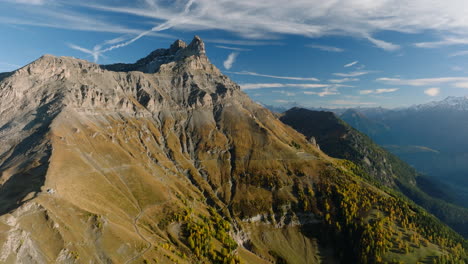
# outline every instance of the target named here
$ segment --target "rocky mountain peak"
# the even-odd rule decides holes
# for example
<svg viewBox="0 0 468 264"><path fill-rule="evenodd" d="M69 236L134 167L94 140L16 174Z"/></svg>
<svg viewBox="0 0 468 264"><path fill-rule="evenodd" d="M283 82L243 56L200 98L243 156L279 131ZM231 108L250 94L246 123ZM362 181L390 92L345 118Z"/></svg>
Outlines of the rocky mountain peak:
<svg viewBox="0 0 468 264"><path fill-rule="evenodd" d="M413 111L430 110L428 109L437 110L446 110L463 111L467 111L468 109L468 97L466 96L456 97L458 96L450 96L440 101L435 101L424 104L416 105L408 108L408 110Z"/></svg>
<svg viewBox="0 0 468 264"><path fill-rule="evenodd" d="M199 55L198 56L206 54L205 47L204 43L199 36L195 36L192 41L187 48L190 51L195 55Z"/></svg>
<svg viewBox="0 0 468 264"><path fill-rule="evenodd" d="M178 52L179 50L184 49L187 47L187 44L183 41L179 39L180 40L176 40L170 47L170 52L174 54Z"/></svg>
<svg viewBox="0 0 468 264"><path fill-rule="evenodd" d="M189 57L195 56L196 58L200 58L204 60L204 63L208 63L204 42L196 35L188 46L183 40L177 40L167 49L158 49L152 52L147 56L139 60L133 64L120 63L108 65L102 65L102 68L107 70L123 72L135 71L139 71L147 73L154 73L158 71L162 65L171 63L172 62L180 62Z"/></svg>

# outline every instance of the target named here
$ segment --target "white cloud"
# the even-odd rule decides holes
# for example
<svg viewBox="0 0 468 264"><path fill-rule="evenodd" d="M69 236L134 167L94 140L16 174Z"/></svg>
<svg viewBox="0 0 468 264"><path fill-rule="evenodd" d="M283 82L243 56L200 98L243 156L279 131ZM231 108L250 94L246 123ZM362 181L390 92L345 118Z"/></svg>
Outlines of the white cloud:
<svg viewBox="0 0 468 264"><path fill-rule="evenodd" d="M242 84L240 85L241 89L246 90L258 89L267 88L288 88L286 87L295 88L299 88L303 89L312 88L322 88L330 86L331 85L325 84L304 84L276 83L245 83L247 84Z"/></svg>
<svg viewBox="0 0 468 264"><path fill-rule="evenodd" d="M374 38L370 36L367 36L366 38L377 47L378 47L387 51L394 51L400 49L400 46L392 43L377 39Z"/></svg>
<svg viewBox="0 0 468 264"><path fill-rule="evenodd" d="M413 44L417 47L422 48L437 48L447 46L460 45L464 45L468 44L468 38L460 37L446 37L439 41L427 42L421 42Z"/></svg>
<svg viewBox="0 0 468 264"><path fill-rule="evenodd" d="M280 99L276 99L278 100L274 100L274 102L279 103L289 103L289 101Z"/></svg>
<svg viewBox="0 0 468 264"><path fill-rule="evenodd" d="M212 39L208 38L203 40L208 43L228 44L231 45L250 46L256 46L275 45L284 45L283 43L274 41L269 41L249 40L240 40L220 39Z"/></svg>
<svg viewBox="0 0 468 264"><path fill-rule="evenodd" d="M307 1L303 0L289 1L286 5L283 0L227 0L223 1L199 0L195 3L194 12L190 18L174 27L183 30L200 30L217 29L236 33L244 37L261 39L272 38L285 34L300 35L310 37L317 37L333 35L351 36L367 40L377 47L390 51L398 49L399 45L375 38L375 34L384 31L392 31L408 33L417 33L431 31L455 35L468 35L468 23L466 23L466 12L468 4L465 0L414 0L410 3L406 0L371 1L367 0L336 0L332 1L312 0ZM161 20L167 20L177 15L175 5L169 6L163 5L169 1L147 1L152 5L140 6L125 6L90 4L83 4L96 9L112 12L126 13Z"/></svg>
<svg viewBox="0 0 468 264"><path fill-rule="evenodd" d="M431 96L435 96L439 95L440 91L440 88L430 88L428 89L427 89L423 92L427 95Z"/></svg>
<svg viewBox="0 0 468 264"><path fill-rule="evenodd" d="M230 47L226 46L216 45L215 47L223 49L238 51L251 51L251 49L240 48L236 47Z"/></svg>
<svg viewBox="0 0 468 264"><path fill-rule="evenodd" d="M74 44L69 43L68 46L73 49L77 50L90 55L93 56L94 62L97 62L100 56L99 52L97 52L94 50L87 49Z"/></svg>
<svg viewBox="0 0 468 264"><path fill-rule="evenodd" d="M399 88L380 88L382 89L368 90L360 90L359 92L361 95L376 94L390 93L395 92L399 90Z"/></svg>
<svg viewBox="0 0 468 264"><path fill-rule="evenodd" d="M450 54L449 57L463 56L468 55L468 50L462 50L464 51L460 51Z"/></svg>
<svg viewBox="0 0 468 264"><path fill-rule="evenodd" d="M460 82L454 83L454 86L458 88L461 88L468 89L468 81L464 81L466 82Z"/></svg>
<svg viewBox="0 0 468 264"><path fill-rule="evenodd" d="M440 77L436 78L428 78L410 79L388 78L379 78L375 80L388 84L397 85L420 86L430 86L435 85L448 84L452 85L456 87L456 84L459 83L468 82L468 77Z"/></svg>
<svg viewBox="0 0 468 264"><path fill-rule="evenodd" d="M239 53L237 52L233 52L229 54L227 58L223 63L223 65L225 68L229 70L231 68L235 61Z"/></svg>
<svg viewBox="0 0 468 264"><path fill-rule="evenodd" d="M359 81L359 79L357 78L343 78L341 79L330 79L329 82L335 83L339 83L350 82Z"/></svg>
<svg viewBox="0 0 468 264"><path fill-rule="evenodd" d="M358 62L359 61L354 61L350 63L344 65L345 68L350 67L357 64Z"/></svg>
<svg viewBox="0 0 468 264"><path fill-rule="evenodd" d="M459 66L452 66L451 69L453 71L463 71L463 68Z"/></svg>
<svg viewBox="0 0 468 264"><path fill-rule="evenodd" d="M286 96L291 97L296 95L296 93L286 91L282 90L278 91L274 91L274 92L282 94Z"/></svg>
<svg viewBox="0 0 468 264"><path fill-rule="evenodd" d="M330 52L343 52L344 50L344 49L336 47L324 45L310 44L306 44L305 47L317 49Z"/></svg>
<svg viewBox="0 0 468 264"><path fill-rule="evenodd" d="M319 81L319 79L312 77L300 77L282 76L270 75L257 73L253 72L243 71L241 72L229 72L231 73L239 75L246 75L262 77L278 79L292 80L303 81Z"/></svg>
<svg viewBox="0 0 468 264"><path fill-rule="evenodd" d="M22 14L14 17L9 17L8 13L0 15L0 24L55 28L59 29L98 32L104 32L124 34L138 34L143 31L140 29L130 28L126 26L118 24L109 19L109 21L103 16L92 16L88 13L85 12L81 13L76 11L72 11L58 4L56 5L37 5L26 8L21 5L15 6L17 5L11 6L12 12L19 12ZM148 35L170 38L174 39L174 36L167 34L153 32Z"/></svg>
<svg viewBox="0 0 468 264"><path fill-rule="evenodd" d="M363 95L371 94L374 93L374 90L360 90L359 93Z"/></svg>
<svg viewBox="0 0 468 264"><path fill-rule="evenodd" d="M374 105L377 103L371 102L365 102L353 100L336 100L329 102L334 105L347 106L369 106Z"/></svg>
<svg viewBox="0 0 468 264"><path fill-rule="evenodd" d="M12 2L22 4L41 5L42 5L46 3L46 0L12 0L9 2Z"/></svg>
<svg viewBox="0 0 468 264"><path fill-rule="evenodd" d="M317 95L321 97L322 97L330 95L336 95L340 94L336 89L332 88L326 88L321 91L322 92L306 91L302 92L307 95Z"/></svg>
<svg viewBox="0 0 468 264"><path fill-rule="evenodd" d="M342 73L333 73L333 75L343 77L356 77L364 75L371 73L370 71L354 71L356 72Z"/></svg>
<svg viewBox="0 0 468 264"><path fill-rule="evenodd" d="M129 33L137 34L137 39L150 34L145 31L138 31L113 23L115 16L105 16L106 12L129 14L146 18L151 21L163 22L155 29L162 30L169 28L186 31L207 30L221 30L230 32L249 39L252 43L245 45L256 45L254 42L274 43L266 39L277 39L284 35L299 35L314 38L339 35L365 39L379 48L390 51L400 49L399 45L385 40L374 38L380 32L389 31L409 33L436 32L444 36L449 36L433 42L415 43L419 47L434 47L468 43L468 24L466 19L467 1L461 0L412 0L409 4L408 0L335 0L331 1L313 0L292 0L287 3L282 0L226 0L222 1L206 0L198 0L192 4L191 0L168 1L150 0L129 2L125 1L62 1L49 10L34 7L26 11L22 19L8 17L8 14L2 14L1 23L41 26L77 30ZM68 18L70 5L81 6L79 17L88 18L72 21ZM43 3L45 0L16 0L17 3ZM93 18L89 9L102 11ZM55 13L54 17L46 15L45 10ZM181 17L181 7L186 4L185 12ZM334 47L331 51L339 51L342 49Z"/></svg>
<svg viewBox="0 0 468 264"><path fill-rule="evenodd" d="M20 65L3 62L0 62L0 66L3 67L14 68L18 68L22 67Z"/></svg>

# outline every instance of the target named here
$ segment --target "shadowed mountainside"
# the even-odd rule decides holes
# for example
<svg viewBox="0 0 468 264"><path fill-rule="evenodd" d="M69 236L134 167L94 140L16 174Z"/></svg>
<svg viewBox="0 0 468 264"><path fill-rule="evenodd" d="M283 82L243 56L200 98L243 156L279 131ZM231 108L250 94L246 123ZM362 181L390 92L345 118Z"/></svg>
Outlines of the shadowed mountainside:
<svg viewBox="0 0 468 264"><path fill-rule="evenodd" d="M369 179L401 192L439 218L464 236L468 238L468 210L450 203L450 199L439 185L419 173L397 157L376 144L368 137L350 126L330 112L309 110L301 108L292 108L281 115L280 120L306 136L309 140L317 143L323 151L332 157L349 160L357 165L370 177Z"/></svg>

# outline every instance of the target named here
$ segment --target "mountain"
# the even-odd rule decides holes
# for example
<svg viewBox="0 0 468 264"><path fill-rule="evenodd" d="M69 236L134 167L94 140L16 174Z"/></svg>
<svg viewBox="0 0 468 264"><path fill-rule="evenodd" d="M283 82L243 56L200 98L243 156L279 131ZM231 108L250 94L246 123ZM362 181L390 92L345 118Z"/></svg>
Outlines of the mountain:
<svg viewBox="0 0 468 264"><path fill-rule="evenodd" d="M381 188L355 173L353 165L327 156L301 134L284 124L268 110L253 102L239 87L209 62L202 40L196 36L189 45L177 40L169 49L159 49L134 64L99 65L82 60L47 55L20 69L0 82L0 262L9 263L381 263L395 260L412 263L419 261L465 261L468 247L465 240L435 218L397 193Z"/></svg>
<svg viewBox="0 0 468 264"><path fill-rule="evenodd" d="M316 111L300 108L292 108L281 115L280 120L306 136L310 140L316 142L324 152L331 156L336 158L349 160L362 167L366 174L380 183L386 186L391 187L396 185L395 181L398 176L405 177L405 182L414 181L417 175L417 172L394 156L377 145L368 137L350 126L337 117L334 113L323 111ZM354 110L348 110L345 114L350 116L354 114Z"/></svg>
<svg viewBox="0 0 468 264"><path fill-rule="evenodd" d="M306 136L311 142L315 142L327 154L336 158L349 160L358 166L357 170L363 170L366 176L380 184L401 192L436 216L465 237L468 237L468 209L451 204L453 198L447 195L443 186L420 174L410 166L388 151L376 144L367 136L353 128L337 117L334 113L297 108L292 108L281 115L280 120Z"/></svg>
<svg viewBox="0 0 468 264"><path fill-rule="evenodd" d="M426 175L446 184L453 190L448 192L455 195L458 204L468 208L468 161L468 124L467 120L468 108L468 97L449 97L444 100L397 110L393 110L370 116L360 113L365 117L351 118L342 115L343 120L368 135L380 145L382 145ZM362 120L383 124L387 129L381 130L360 126Z"/></svg>
<svg viewBox="0 0 468 264"><path fill-rule="evenodd" d="M460 111L468 111L468 98L467 96L461 97L450 96L441 101L434 101L426 104L416 105L411 107L410 106L408 110L414 110L418 111L427 110L439 110Z"/></svg>
<svg viewBox="0 0 468 264"><path fill-rule="evenodd" d="M374 138L378 137L381 135L385 135L389 128L385 124L380 122L376 120L373 120L369 118L362 112L358 110L354 109L349 109L339 115L342 120L346 120L346 122L353 124L353 127L359 131L366 131L366 134ZM370 112L369 110L364 112ZM373 113L376 114L378 113Z"/></svg>
<svg viewBox="0 0 468 264"><path fill-rule="evenodd" d="M278 105L262 105L266 108L273 112L277 113L281 113L286 111L291 108L296 107L302 107L296 102L287 102L289 103L285 103Z"/></svg>
<svg viewBox="0 0 468 264"><path fill-rule="evenodd" d="M12 73L10 72L3 72L5 73L0 73L0 81L3 79L8 77L12 75Z"/></svg>

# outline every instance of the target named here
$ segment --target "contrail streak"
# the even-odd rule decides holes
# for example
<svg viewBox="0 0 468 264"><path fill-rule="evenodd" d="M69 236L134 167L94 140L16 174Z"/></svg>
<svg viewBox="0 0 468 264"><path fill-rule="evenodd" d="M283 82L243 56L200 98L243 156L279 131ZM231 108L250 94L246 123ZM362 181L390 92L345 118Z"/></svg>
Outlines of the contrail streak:
<svg viewBox="0 0 468 264"><path fill-rule="evenodd" d="M144 31L139 34L135 37L127 41L102 49L102 45L110 43L108 41L103 44L99 44L95 46L93 50L86 49L73 44L69 44L70 47L88 54L90 54L93 56L95 63L102 55L102 54L113 50L127 46L133 43L143 37L153 32L157 32L166 30L171 28L180 23L185 21L185 19L189 12L195 0L189 0L185 6L183 12L179 15L170 19L163 23L150 29L151 30Z"/></svg>

